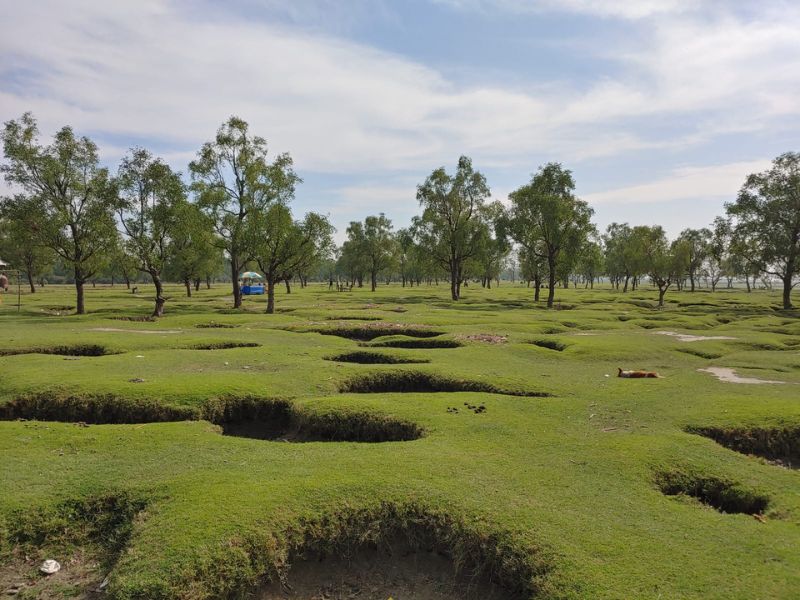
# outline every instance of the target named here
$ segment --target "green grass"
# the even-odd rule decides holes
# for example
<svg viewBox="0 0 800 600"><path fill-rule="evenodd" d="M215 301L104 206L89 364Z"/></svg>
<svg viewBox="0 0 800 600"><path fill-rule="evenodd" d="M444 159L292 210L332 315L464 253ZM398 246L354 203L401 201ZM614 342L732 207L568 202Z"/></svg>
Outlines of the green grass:
<svg viewBox="0 0 800 600"><path fill-rule="evenodd" d="M0 428L0 561L21 551L65 560L73 547L99 543L110 578L107 598L241 598L263 574L279 578L292 558L307 549L334 551L400 531L425 538L468 568L486 572L526 598L791 598L800 586L800 471L773 465L767 459L797 456L800 410L800 314L778 310L779 294L763 292L669 293L664 310L654 309L656 292L644 289L624 295L607 289L558 291L559 310L548 311L533 302L530 289L505 283L492 291L469 285L461 302L450 303L446 286L333 292L323 285L279 293L276 315L265 315L263 298L246 298L244 311L231 312L225 285L184 298L178 286L168 288L167 316L156 321L130 320L150 313L149 287L134 296L119 286L87 290L88 316L63 314L74 302L71 288L51 286L24 297L19 314L9 294L0 305L0 415L1 419ZM297 444L223 434L228 423L277 421L308 436ZM696 370L710 366L733 367L743 376L786 381L783 385L727 384ZM659 371L663 379L616 379L616 367ZM736 339L682 342L657 330ZM503 343L480 342L480 335L507 336ZM65 350L93 347L92 357Z"/></svg>

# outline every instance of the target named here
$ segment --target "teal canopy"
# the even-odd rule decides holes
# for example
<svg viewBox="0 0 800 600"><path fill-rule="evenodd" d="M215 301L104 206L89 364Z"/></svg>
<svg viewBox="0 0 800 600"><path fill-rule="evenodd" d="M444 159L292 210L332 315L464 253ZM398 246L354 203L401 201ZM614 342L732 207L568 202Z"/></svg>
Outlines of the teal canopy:
<svg viewBox="0 0 800 600"><path fill-rule="evenodd" d="M241 280L242 279L263 279L262 275L256 272L245 272L240 275Z"/></svg>

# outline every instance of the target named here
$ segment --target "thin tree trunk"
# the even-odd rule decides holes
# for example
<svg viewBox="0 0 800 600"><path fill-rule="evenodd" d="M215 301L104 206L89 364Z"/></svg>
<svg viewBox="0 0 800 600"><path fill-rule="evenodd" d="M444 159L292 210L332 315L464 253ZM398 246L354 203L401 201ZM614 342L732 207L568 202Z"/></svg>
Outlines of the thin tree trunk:
<svg viewBox="0 0 800 600"><path fill-rule="evenodd" d="M152 315L154 317L161 317L164 313L164 307L166 300L163 296L163 285L158 273L150 273L156 290L155 305Z"/></svg>
<svg viewBox="0 0 800 600"><path fill-rule="evenodd" d="M232 256L231 259L231 266L232 288L234 303L233 308L237 309L242 307L242 294L238 276L239 265L238 264L238 257Z"/></svg>
<svg viewBox="0 0 800 600"><path fill-rule="evenodd" d="M548 292L547 307L552 308L553 306L555 293L556 279L555 261L555 257L551 255L548 258L548 266L549 270L548 279Z"/></svg>
<svg viewBox="0 0 800 600"><path fill-rule="evenodd" d="M30 291L32 294L36 292L34 281L32 274L30 269L26 271L26 272L28 283L29 283Z"/></svg>
<svg viewBox="0 0 800 600"><path fill-rule="evenodd" d="M270 314L274 314L275 302L275 282L274 278L268 277L267 280L267 304L266 313Z"/></svg>
<svg viewBox="0 0 800 600"><path fill-rule="evenodd" d="M792 282L792 271L789 271L790 274L787 277L783 278L783 308L786 310L792 309L793 307L791 300Z"/></svg>
<svg viewBox="0 0 800 600"><path fill-rule="evenodd" d="M291 294L291 289L290 280L289 278L285 278L284 281L286 289L287 294Z"/></svg>
<svg viewBox="0 0 800 600"><path fill-rule="evenodd" d="M85 308L84 289L85 280L82 271L80 267L76 265L74 271L75 275L76 297L76 314L82 315L86 312Z"/></svg>
<svg viewBox="0 0 800 600"><path fill-rule="evenodd" d="M377 272L375 271L371 271L371 291L374 292L376 291L377 283Z"/></svg>
<svg viewBox="0 0 800 600"><path fill-rule="evenodd" d="M659 297L658 306L663 308L664 304L664 297L667 290L667 288L665 288L659 287Z"/></svg>
<svg viewBox="0 0 800 600"><path fill-rule="evenodd" d="M202 281L198 278L199 279L195 279L194 283L195 291L199 291L201 282Z"/></svg>
<svg viewBox="0 0 800 600"><path fill-rule="evenodd" d="M184 280L184 284L186 289L187 297L191 297L192 296L191 289L191 282L189 278L185 278Z"/></svg>

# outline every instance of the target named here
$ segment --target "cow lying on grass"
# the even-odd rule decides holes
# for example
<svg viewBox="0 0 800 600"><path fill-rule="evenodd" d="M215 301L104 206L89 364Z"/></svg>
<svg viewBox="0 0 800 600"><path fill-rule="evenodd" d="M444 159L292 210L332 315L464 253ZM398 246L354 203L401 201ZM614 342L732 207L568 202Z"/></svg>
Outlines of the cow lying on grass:
<svg viewBox="0 0 800 600"><path fill-rule="evenodd" d="M618 377L625 378L658 378L662 377L656 372L642 371L637 371L623 370L622 368L618 368Z"/></svg>

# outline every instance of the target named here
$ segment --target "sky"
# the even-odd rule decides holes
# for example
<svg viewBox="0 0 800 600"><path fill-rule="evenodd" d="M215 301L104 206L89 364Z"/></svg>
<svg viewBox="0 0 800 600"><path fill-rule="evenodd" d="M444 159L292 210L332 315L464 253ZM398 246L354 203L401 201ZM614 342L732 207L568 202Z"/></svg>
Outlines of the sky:
<svg viewBox="0 0 800 600"><path fill-rule="evenodd" d="M735 197L748 173L764 170L781 153L800 150L800 2L779 0L255 0L136 0L0 0L0 120L5 122L32 110L46 140L66 123L99 144L102 161L115 172L121 157L133 146L145 146L187 177L187 164L230 114L248 120L252 132L267 139L271 153L289 152L302 179L292 204L298 216L311 210L330 215L341 241L348 223L383 211L399 229L419 212L415 188L438 166L454 171L459 155L471 156L474 166L486 175L493 197L503 201L547 162L560 162L574 173L577 195L591 204L600 230L613 221L663 225L672 237L686 227L706 227Z"/></svg>

